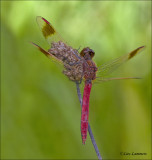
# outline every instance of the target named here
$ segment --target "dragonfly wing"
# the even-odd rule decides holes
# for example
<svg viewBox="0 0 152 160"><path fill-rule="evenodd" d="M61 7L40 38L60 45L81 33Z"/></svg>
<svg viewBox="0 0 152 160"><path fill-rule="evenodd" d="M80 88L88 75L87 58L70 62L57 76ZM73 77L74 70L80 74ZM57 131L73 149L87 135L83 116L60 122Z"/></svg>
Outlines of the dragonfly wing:
<svg viewBox="0 0 152 160"><path fill-rule="evenodd" d="M105 82L115 80L120 80L133 79L142 79L139 77L121 77L109 78L105 78L104 77L96 79L93 83L96 84L101 82Z"/></svg>
<svg viewBox="0 0 152 160"><path fill-rule="evenodd" d="M80 59L80 57L78 51L79 50L74 49L68 45L67 46L67 42L64 41L64 40L60 35L50 23L45 19L43 17L37 16L37 18L36 19L41 31L42 31L42 33L43 35L50 45L52 48L52 46L55 41L56 45L57 46L58 46L57 50L60 50L62 52L64 50L72 50L71 53L71 55L74 55L72 56L77 58L75 59Z"/></svg>
<svg viewBox="0 0 152 160"><path fill-rule="evenodd" d="M31 42L35 47L45 55L50 59L61 64L63 64L63 62L55 57L55 56L50 53L42 48L36 44L32 42Z"/></svg>
<svg viewBox="0 0 152 160"><path fill-rule="evenodd" d="M38 26L40 27L40 31L41 30L43 35L47 41L50 45L50 47L52 42L56 42L60 41L65 42L61 36L60 35L55 29L47 20L40 16L37 16L36 21L37 19Z"/></svg>
<svg viewBox="0 0 152 160"><path fill-rule="evenodd" d="M81 81L82 77L83 66L82 64L83 60L80 56L78 50L77 50L73 48L65 42L59 34L54 28L47 20L42 17L38 16L36 19L39 26L41 30L43 35L50 45L50 49L47 51L42 48L34 43L31 43L36 47L49 58L54 60L63 64L64 68L63 72L70 80L75 81Z"/></svg>
<svg viewBox="0 0 152 160"><path fill-rule="evenodd" d="M98 66L98 71L97 73L100 79L101 76L101 78L111 73L122 64L127 61L129 60L142 51L145 47L146 46L142 46L138 48L129 53L114 60L108 63L104 64L99 67Z"/></svg>

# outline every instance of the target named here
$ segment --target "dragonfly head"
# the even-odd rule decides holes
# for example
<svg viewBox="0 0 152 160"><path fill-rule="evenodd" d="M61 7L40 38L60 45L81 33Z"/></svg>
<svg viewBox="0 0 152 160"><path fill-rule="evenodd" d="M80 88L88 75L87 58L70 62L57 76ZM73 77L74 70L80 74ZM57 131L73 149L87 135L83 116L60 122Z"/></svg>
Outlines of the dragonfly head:
<svg viewBox="0 0 152 160"><path fill-rule="evenodd" d="M91 49L88 47L84 48L80 53L80 55L86 59L92 59L95 54L95 52Z"/></svg>

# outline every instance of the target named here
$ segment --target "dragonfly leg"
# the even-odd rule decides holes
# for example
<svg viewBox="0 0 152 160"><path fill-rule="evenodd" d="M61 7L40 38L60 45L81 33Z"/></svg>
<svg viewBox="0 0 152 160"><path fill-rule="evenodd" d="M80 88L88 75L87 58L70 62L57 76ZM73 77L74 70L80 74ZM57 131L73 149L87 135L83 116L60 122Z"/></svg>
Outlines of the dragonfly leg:
<svg viewBox="0 0 152 160"><path fill-rule="evenodd" d="M82 77L81 80L80 79L79 83L80 85L82 81Z"/></svg>
<svg viewBox="0 0 152 160"><path fill-rule="evenodd" d="M79 59L80 59L79 52L81 46L77 49L75 49L76 53L74 51L75 56Z"/></svg>
<svg viewBox="0 0 152 160"><path fill-rule="evenodd" d="M82 83L82 79L81 77L80 81L76 81L76 85L77 83L78 85Z"/></svg>
<svg viewBox="0 0 152 160"><path fill-rule="evenodd" d="M80 50L81 46L77 49L77 52Z"/></svg>
<svg viewBox="0 0 152 160"><path fill-rule="evenodd" d="M81 62L73 62L75 63L72 62L67 63L71 66L73 66L80 63Z"/></svg>

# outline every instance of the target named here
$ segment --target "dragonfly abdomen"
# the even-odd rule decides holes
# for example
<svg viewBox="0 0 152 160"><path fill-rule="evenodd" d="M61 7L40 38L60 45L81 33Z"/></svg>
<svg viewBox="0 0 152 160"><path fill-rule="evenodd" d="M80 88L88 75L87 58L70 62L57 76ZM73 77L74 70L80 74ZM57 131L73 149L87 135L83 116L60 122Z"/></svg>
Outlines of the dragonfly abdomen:
<svg viewBox="0 0 152 160"><path fill-rule="evenodd" d="M85 84L83 96L82 110L81 115L81 130L82 142L84 145L87 137L88 124L89 110L89 102L90 94L92 86L92 85L91 81L86 81Z"/></svg>

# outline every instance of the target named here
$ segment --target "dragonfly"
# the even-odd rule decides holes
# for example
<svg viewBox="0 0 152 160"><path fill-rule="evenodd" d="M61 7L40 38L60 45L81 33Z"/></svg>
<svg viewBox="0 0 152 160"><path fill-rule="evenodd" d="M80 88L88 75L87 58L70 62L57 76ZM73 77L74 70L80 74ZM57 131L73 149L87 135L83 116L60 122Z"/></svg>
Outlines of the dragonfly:
<svg viewBox="0 0 152 160"><path fill-rule="evenodd" d="M83 48L80 52L72 47L65 41L64 40L51 24L47 20L40 16L37 16L36 20L37 20L38 25L44 37L47 41L50 46L51 47L47 50L44 49L38 45L32 42L32 43L36 48L53 61L54 61L62 65L64 69L63 70L63 74L67 76L70 80L77 83L81 83L82 79L84 82L84 88L82 105L81 116L81 131L82 143L85 144L87 137L88 126L89 112L89 104L90 96L92 85L94 81L101 82L112 80L127 79L136 79L139 77L131 77L109 78L105 78L106 76L112 72L122 64L127 61L131 59L145 48L145 46L138 47L138 48L132 51L131 52L111 61L98 67L96 65L94 61L92 60L95 54L93 50L88 47ZM97 77L97 74L101 76Z"/></svg>

